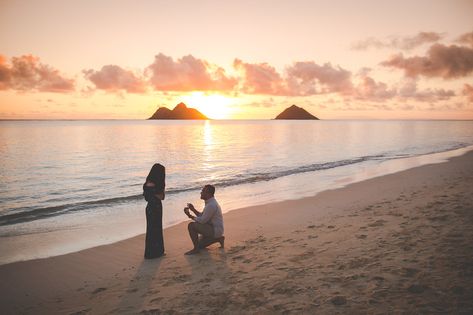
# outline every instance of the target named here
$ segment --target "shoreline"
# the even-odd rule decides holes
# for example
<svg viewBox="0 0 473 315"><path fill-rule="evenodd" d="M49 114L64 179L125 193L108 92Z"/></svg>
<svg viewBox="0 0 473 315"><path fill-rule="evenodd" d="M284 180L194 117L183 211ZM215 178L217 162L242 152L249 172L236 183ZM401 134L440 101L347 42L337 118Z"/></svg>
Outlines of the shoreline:
<svg viewBox="0 0 473 315"><path fill-rule="evenodd" d="M314 196L325 191L346 187L348 185L429 164L441 163L452 157L459 156L473 150L473 146L467 146L461 148L445 151L383 161L379 164L367 165L351 165L345 166L340 169L328 170L336 176L325 175L325 171L320 172L295 174L272 180L273 184L258 192L266 197L254 203L248 200L236 202L231 197L237 191L237 195L246 194L241 191L250 188L225 187L218 192L220 202L224 207L231 204L227 213L254 206L263 206L269 203L301 199ZM136 212L125 213L127 219L118 223L116 231L106 226L75 227L71 225L71 230L62 229L50 231L42 235L42 239L36 239L33 234L4 237L1 247L1 252L6 253L0 262L0 266L17 262L49 258L86 250L99 246L109 245L142 235L142 226L145 219L141 212L141 206L137 216ZM285 189L294 189L286 186L297 181L307 183L311 181L325 183L308 186L296 194ZM179 212L176 201L169 201L165 208ZM187 220L183 214L179 221L165 227L166 230ZM115 234L126 228L131 230L122 237ZM15 252L17 248L27 248L28 252ZM83 238L83 233L89 233L88 237ZM100 230L106 228L111 230Z"/></svg>
<svg viewBox="0 0 473 315"><path fill-rule="evenodd" d="M183 257L190 245L184 221L165 230L166 258L148 261L142 259L143 235L114 243L59 256L0 265L0 292L4 298L1 307L7 313L59 312L64 313L131 313L161 311L196 312L209 311L279 313L321 312L328 313L340 311L428 312L473 311L473 277L472 223L473 151L439 164L426 165L321 192L315 196L238 209L225 213L226 249L221 251L214 246L194 257ZM206 288L204 294L214 305L200 305L197 298L188 294ZM43 289L47 282L48 290Z"/></svg>

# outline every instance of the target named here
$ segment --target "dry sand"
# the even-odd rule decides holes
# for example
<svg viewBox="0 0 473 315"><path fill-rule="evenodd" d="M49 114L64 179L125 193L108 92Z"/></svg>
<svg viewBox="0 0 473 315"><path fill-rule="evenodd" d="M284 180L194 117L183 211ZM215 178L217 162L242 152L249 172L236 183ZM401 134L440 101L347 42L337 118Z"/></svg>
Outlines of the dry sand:
<svg viewBox="0 0 473 315"><path fill-rule="evenodd" d="M286 313L352 314L421 313L473 313L473 152L445 163L425 166L369 180L300 200L288 201L232 211L224 216L226 227L226 247L223 251L215 245L195 256L183 256L190 246L185 223L165 230L166 258L148 261L143 260L143 236L67 255L0 266L0 309L2 314L122 314L168 314L191 313L214 314L253 313L263 314Z"/></svg>

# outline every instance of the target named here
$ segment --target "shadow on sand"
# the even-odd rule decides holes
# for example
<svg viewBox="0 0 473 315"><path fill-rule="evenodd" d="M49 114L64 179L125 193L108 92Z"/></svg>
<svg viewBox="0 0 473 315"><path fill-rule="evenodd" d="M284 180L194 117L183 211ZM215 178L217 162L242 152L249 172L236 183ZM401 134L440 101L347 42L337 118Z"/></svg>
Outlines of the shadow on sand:
<svg viewBox="0 0 473 315"><path fill-rule="evenodd" d="M136 274L132 277L126 290L119 304L113 313L118 313L135 314L139 313L144 304L144 300L148 292L152 282L153 282L162 262L166 257L154 259L144 259L137 269Z"/></svg>

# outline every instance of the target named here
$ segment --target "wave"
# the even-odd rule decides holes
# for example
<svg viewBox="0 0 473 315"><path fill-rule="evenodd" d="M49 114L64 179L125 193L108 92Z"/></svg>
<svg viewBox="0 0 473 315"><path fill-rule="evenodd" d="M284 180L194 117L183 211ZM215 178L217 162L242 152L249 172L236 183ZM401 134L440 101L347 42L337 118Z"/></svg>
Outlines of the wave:
<svg viewBox="0 0 473 315"><path fill-rule="evenodd" d="M381 161L433 154L462 148L471 145L466 143L455 143L446 148L433 150L426 153L410 153L388 152L382 154L365 156L330 162L309 164L292 168L277 167L279 170L273 171L248 173L247 176L237 175L212 183L216 186L223 187L242 185L274 180L282 177L304 173L326 170L371 161ZM85 210L106 206L111 206L141 200L142 194L129 195L131 196L116 197L98 200L81 202L41 208L25 208L19 209L14 213L0 215L0 226L17 224L75 212ZM185 192L196 191L201 189L203 183L197 183L193 186L183 187L166 191L166 195L173 195ZM418 148L409 148L414 152ZM132 186L141 186L139 183Z"/></svg>

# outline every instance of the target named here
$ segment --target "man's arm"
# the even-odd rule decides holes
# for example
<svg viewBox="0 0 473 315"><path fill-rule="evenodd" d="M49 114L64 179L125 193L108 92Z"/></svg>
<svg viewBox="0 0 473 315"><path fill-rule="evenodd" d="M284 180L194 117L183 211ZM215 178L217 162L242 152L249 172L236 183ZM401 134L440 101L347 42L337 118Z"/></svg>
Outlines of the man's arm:
<svg viewBox="0 0 473 315"><path fill-rule="evenodd" d="M217 208L213 205L209 205L209 204L205 206L205 207L202 214L194 219L196 222L204 224L208 222L213 217L217 210Z"/></svg>

